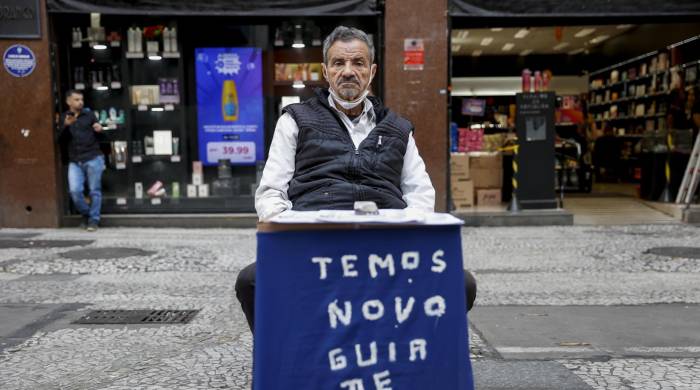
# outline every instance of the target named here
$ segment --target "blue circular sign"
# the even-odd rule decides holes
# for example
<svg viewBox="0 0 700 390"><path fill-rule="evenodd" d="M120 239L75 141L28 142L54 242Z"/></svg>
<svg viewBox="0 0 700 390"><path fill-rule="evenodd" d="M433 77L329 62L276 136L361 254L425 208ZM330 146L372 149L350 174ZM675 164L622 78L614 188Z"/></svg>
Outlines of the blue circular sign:
<svg viewBox="0 0 700 390"><path fill-rule="evenodd" d="M3 61L4 66L8 73L15 77L26 77L32 73L36 66L36 56L26 45L16 44L11 46L4 52Z"/></svg>

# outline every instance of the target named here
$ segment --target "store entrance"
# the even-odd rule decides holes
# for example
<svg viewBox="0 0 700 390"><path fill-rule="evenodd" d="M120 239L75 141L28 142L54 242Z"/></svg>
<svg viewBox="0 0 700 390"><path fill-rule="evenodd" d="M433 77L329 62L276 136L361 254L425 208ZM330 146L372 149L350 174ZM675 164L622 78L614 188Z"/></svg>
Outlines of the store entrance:
<svg viewBox="0 0 700 390"><path fill-rule="evenodd" d="M550 91L556 93L555 128L555 157L551 167L555 172L554 192L560 206L573 213L575 223L592 224L623 223L653 223L674 221L656 203L669 204L674 201L700 124L700 105L694 100L699 86L697 74L700 56L700 25L693 23L672 24L625 24L519 27L462 28L453 30L451 36L452 67L452 93L450 110L452 163L451 168L452 206L456 211L506 210L511 199L514 145L518 144L516 125L516 93ZM484 165L481 161L487 156L501 164ZM529 161L518 161L521 167Z"/></svg>

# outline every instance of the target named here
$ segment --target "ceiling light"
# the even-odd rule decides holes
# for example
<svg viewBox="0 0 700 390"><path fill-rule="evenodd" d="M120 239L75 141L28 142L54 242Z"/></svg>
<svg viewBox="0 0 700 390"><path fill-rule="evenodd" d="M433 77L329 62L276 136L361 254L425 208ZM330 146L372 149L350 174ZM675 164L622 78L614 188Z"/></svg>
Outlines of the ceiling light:
<svg viewBox="0 0 700 390"><path fill-rule="evenodd" d="M607 35L600 35L590 40L591 43L593 44L597 44L602 42L609 38L609 36Z"/></svg>
<svg viewBox="0 0 700 390"><path fill-rule="evenodd" d="M461 45L452 45L451 48L452 52L457 52L461 49Z"/></svg>
<svg viewBox="0 0 700 390"><path fill-rule="evenodd" d="M503 30L503 28L491 28L491 31L496 32L504 31Z"/></svg>
<svg viewBox="0 0 700 390"><path fill-rule="evenodd" d="M107 49L107 46L103 44L95 44L94 46L93 44L93 49L98 50L103 50Z"/></svg>
<svg viewBox="0 0 700 390"><path fill-rule="evenodd" d="M292 46L294 48L304 48L305 46L302 35L302 26L300 25L296 25L295 28L295 37Z"/></svg>
<svg viewBox="0 0 700 390"><path fill-rule="evenodd" d="M593 33L593 32L597 30L594 28L585 28L581 30L574 35L575 37L580 38L587 36Z"/></svg>
<svg viewBox="0 0 700 390"><path fill-rule="evenodd" d="M300 80L295 80L292 85L293 88L300 89L305 88L305 84Z"/></svg>
<svg viewBox="0 0 700 390"><path fill-rule="evenodd" d="M162 107L153 107L152 106L151 111L156 112L160 112L164 111L164 108Z"/></svg>
<svg viewBox="0 0 700 390"><path fill-rule="evenodd" d="M570 45L568 42L562 42L553 47L553 50L557 51L567 47Z"/></svg>
<svg viewBox="0 0 700 390"><path fill-rule="evenodd" d="M484 38L483 38L480 44L482 45L480 46L488 46L492 43L494 39L491 37L486 37Z"/></svg>
<svg viewBox="0 0 700 390"><path fill-rule="evenodd" d="M514 48L515 44L511 43L507 43L503 45L502 50L503 51L509 51Z"/></svg>
<svg viewBox="0 0 700 390"><path fill-rule="evenodd" d="M529 29L520 29L514 36L514 38L518 39L522 39L526 37L529 33L530 32Z"/></svg>
<svg viewBox="0 0 700 390"><path fill-rule="evenodd" d="M162 59L163 58L159 55L150 55L148 56L149 60L158 61Z"/></svg>
<svg viewBox="0 0 700 390"><path fill-rule="evenodd" d="M472 56L477 57L481 55L482 54L482 50L475 50L472 52Z"/></svg>
<svg viewBox="0 0 700 390"><path fill-rule="evenodd" d="M107 86L103 85L100 86L95 89L99 91L104 91L110 89Z"/></svg>
<svg viewBox="0 0 700 390"><path fill-rule="evenodd" d="M520 52L520 56L526 56L532 53L534 51L531 49L527 49Z"/></svg>
<svg viewBox="0 0 700 390"><path fill-rule="evenodd" d="M622 30L627 29L632 27L632 25L630 24L620 24L622 25L617 25L617 27L615 28Z"/></svg>
<svg viewBox="0 0 700 390"><path fill-rule="evenodd" d="M584 48L578 48L580 49L576 49L568 52L569 55L575 55L583 52L584 50Z"/></svg>

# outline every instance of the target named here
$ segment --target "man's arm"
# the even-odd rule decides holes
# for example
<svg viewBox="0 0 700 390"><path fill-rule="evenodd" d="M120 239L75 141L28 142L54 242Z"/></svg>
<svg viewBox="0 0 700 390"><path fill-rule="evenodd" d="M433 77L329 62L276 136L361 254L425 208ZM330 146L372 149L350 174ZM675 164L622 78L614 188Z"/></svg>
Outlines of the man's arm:
<svg viewBox="0 0 700 390"><path fill-rule="evenodd" d="M297 143L298 127L295 121L289 114L285 113L278 120L261 180L255 196L255 206L260 221L266 221L284 211L292 208L292 204L288 197L287 191L295 170L295 159Z"/></svg>
<svg viewBox="0 0 700 390"><path fill-rule="evenodd" d="M65 112L58 117L58 122L56 125L56 141L60 143L67 141L70 134L70 130L68 128L75 122L75 118L71 116L67 116Z"/></svg>
<svg viewBox="0 0 700 390"><path fill-rule="evenodd" d="M435 192L430 179L426 171L425 165L418 151L413 134L409 134L407 149L404 158L404 162L401 177L401 189L403 193L403 198L409 208L419 209L424 211L433 212L435 204Z"/></svg>

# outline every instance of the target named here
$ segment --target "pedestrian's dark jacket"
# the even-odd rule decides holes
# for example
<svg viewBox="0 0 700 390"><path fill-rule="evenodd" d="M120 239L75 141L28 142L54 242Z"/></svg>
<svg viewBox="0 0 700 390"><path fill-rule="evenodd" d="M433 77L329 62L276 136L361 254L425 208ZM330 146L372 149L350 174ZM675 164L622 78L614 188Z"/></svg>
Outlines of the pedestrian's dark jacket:
<svg viewBox="0 0 700 390"><path fill-rule="evenodd" d="M104 137L93 130L93 124L97 122L93 112L87 108L82 110L75 123L69 126L64 126L66 116L69 111L62 113L59 118L57 137L58 142L67 149L69 162L85 162L93 159L102 154L100 147L100 141Z"/></svg>
<svg viewBox="0 0 700 390"><path fill-rule="evenodd" d="M402 197L401 179L404 157L413 126L410 122L383 106L379 99L369 97L375 113L376 126L362 142L357 149L338 114L328 103L328 90L316 89L316 95L302 103L287 105L284 110L292 116L299 128L295 161L295 171L288 188L288 195L293 205L293 209L302 211L328 209L353 209L355 201L374 201L379 208L401 209L407 207Z"/></svg>

